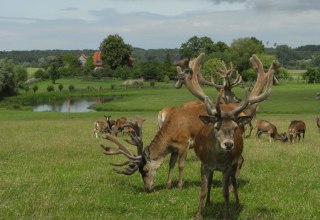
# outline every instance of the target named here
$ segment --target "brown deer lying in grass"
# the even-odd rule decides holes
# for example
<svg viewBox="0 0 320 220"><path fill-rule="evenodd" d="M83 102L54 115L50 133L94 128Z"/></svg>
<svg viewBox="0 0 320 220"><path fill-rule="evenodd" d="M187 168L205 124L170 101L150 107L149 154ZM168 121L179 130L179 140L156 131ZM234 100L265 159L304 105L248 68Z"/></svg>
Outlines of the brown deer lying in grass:
<svg viewBox="0 0 320 220"><path fill-rule="evenodd" d="M288 128L288 138L290 142L290 143L294 143L298 136L298 141L300 141L301 135L299 134L302 134L303 138L304 139L306 128L306 123L301 120L292 120Z"/></svg>
<svg viewBox="0 0 320 220"><path fill-rule="evenodd" d="M284 142L286 142L288 139L286 133L286 132L279 134L277 130L277 127L271 123L265 120L256 120L256 127L257 131L256 136L257 138L261 138L260 137L263 133L267 133L268 135L270 144L272 143L272 139L276 140L280 140Z"/></svg>
<svg viewBox="0 0 320 220"><path fill-rule="evenodd" d="M270 95L273 79L273 73L277 65L274 61L270 67L268 73L264 73L262 64L255 55L251 58L251 62L258 71L258 78L255 86L249 98L246 94L244 103L236 105L234 104L224 105L225 109L221 108L220 100L223 92L220 91L216 104L213 104L209 97L202 90L197 78L200 74L200 62L204 54L200 54L193 62L190 67L183 70L184 75L189 75L195 80L185 84L191 93L205 103L207 114L199 118L205 123L195 137L194 148L196 154L201 161L201 183L200 200L198 206L197 219L202 219L201 213L204 199L207 195L207 204L210 203L210 195L213 172L216 170L223 172L223 193L225 201L225 213L224 218L229 220L229 192L228 187L230 180L233 186L236 202L239 203L237 188L236 175L238 160L242 153L243 147L243 125L252 119L251 115L241 116L242 111L248 107L265 100ZM264 85L267 88L262 92Z"/></svg>

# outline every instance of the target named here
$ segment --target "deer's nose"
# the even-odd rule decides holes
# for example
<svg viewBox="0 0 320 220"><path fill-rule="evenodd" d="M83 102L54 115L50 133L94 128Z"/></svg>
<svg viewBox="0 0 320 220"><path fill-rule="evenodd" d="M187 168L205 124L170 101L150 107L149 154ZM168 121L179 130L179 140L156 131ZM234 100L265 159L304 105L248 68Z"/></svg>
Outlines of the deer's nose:
<svg viewBox="0 0 320 220"><path fill-rule="evenodd" d="M224 143L226 147L226 150L232 150L233 146L233 142L226 142Z"/></svg>

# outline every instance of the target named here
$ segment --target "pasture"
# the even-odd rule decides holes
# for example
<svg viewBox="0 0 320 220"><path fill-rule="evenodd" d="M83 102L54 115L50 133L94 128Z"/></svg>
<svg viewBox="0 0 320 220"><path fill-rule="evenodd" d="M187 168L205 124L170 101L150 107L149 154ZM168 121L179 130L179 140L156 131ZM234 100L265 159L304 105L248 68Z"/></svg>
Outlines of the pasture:
<svg viewBox="0 0 320 220"><path fill-rule="evenodd" d="M178 90L171 88L108 91L108 94L122 94L124 98L97 106L102 112L86 113L64 113L50 112L36 113L29 111L23 111L0 109L0 219L176 219L193 219L196 212L200 189L200 164L192 149L189 153L185 173L185 184L182 190L176 189L177 177L177 166L175 170L174 189L165 189L169 156L158 170L154 193L144 193L142 179L138 173L131 176L117 175L108 162L117 162L125 160L122 156L105 156L98 145L107 143L106 140L93 138L93 122L98 119L103 120L104 113L110 113L114 119L123 115L133 120L138 114L146 119L143 128L143 135L145 146L150 142L158 130L157 121L157 113L161 108L172 105L178 105L194 99L185 88ZM261 140L255 140L254 135L245 140L244 156L245 160L239 179L239 196L241 205L240 209L236 209L233 194L230 194L232 219L320 219L320 213L320 174L319 170L320 152L320 135L314 119L319 112L319 102L314 98L319 89L319 85L288 84L274 87L270 98L260 106L257 118L269 120L277 126L279 132L284 132L292 119L300 119L306 122L307 128L305 140L295 144L274 142L270 145L267 137L263 134ZM204 208L204 219L222 219L224 204L221 186L221 174L217 172L214 175L211 206ZM243 93L239 88L238 93ZM128 147L133 151L134 147Z"/></svg>

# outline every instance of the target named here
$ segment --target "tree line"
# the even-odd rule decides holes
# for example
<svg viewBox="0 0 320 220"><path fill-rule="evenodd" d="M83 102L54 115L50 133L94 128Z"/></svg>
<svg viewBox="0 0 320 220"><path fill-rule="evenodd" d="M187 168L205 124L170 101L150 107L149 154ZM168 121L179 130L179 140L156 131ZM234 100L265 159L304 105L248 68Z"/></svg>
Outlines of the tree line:
<svg viewBox="0 0 320 220"><path fill-rule="evenodd" d="M175 79L176 71L174 63L182 59L190 59L197 56L201 52L206 52L206 58L203 62L203 67L202 72L205 78L219 80L219 70L225 62L228 66L232 62L236 69L239 70L245 81L253 81L255 78L255 74L249 63L249 59L252 54L258 54L263 64L268 65L275 59L279 60L282 66L275 75L280 80L289 78L289 76L286 68L305 69L309 68L304 77L309 82L320 82L320 46L316 45L307 45L293 49L286 45L275 45L271 48L266 48L261 41L254 37L246 37L233 40L230 46L221 41L215 42L210 37L203 37L193 36L185 42L181 44L180 48L172 49L158 49L146 50L139 48L135 48L124 42L121 36L117 35L108 35L100 44L99 50L101 51L103 64L102 68L96 68L93 61L93 56L94 50L48 50L18 51L0 51L0 95L11 95L16 93L18 87L23 86L23 82L27 76L25 67L39 67L34 76L39 79L46 80L52 80L53 84L59 77L81 77L85 80L98 79L105 77L114 77L124 79L144 78L145 80L156 81L167 81ZM84 64L80 62L79 57L83 53L87 55L87 62Z"/></svg>

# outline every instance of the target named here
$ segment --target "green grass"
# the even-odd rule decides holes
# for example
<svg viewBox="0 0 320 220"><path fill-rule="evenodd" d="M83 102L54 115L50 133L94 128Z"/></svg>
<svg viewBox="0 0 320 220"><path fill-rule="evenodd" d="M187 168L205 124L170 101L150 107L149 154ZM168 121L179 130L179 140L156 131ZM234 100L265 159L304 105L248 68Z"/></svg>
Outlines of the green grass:
<svg viewBox="0 0 320 220"><path fill-rule="evenodd" d="M185 185L181 191L175 187L169 190L165 188L168 166L168 157L158 171L154 193L144 193L141 176L137 173L132 176L122 176L113 172L109 162L124 161L122 156L105 156L99 146L107 141L93 138L93 120L102 119L105 112L111 112L112 117L116 118L123 115L132 119L137 115L145 117L146 121L143 128L143 136L145 145L149 144L157 131L157 110L173 104L177 105L195 99L183 88L179 90L155 88L157 89L126 90L117 90L110 93L124 94L123 98L104 106L104 112L82 113L35 112L12 110L0 107L0 219L193 219L196 212L200 188L200 163L191 149L189 153L185 174ZM320 219L320 193L319 170L320 150L319 145L320 135L315 123L315 117L319 112L319 102L313 97L320 87L312 85L296 85L275 86L269 99L262 103L257 117L274 123L280 132L284 132L292 119L300 119L306 122L307 128L305 140L293 145L275 142L270 145L266 136L262 136L261 141L255 140L254 135L245 141L244 155L245 159L239 182L239 195L242 209L236 210L233 195L231 195L231 215L233 219ZM204 219L223 219L223 199L221 185L221 173L215 172L212 194L212 205L204 209ZM176 187L178 171L176 167L174 182ZM240 95L243 90L236 90ZM212 89L206 88L207 93Z"/></svg>

